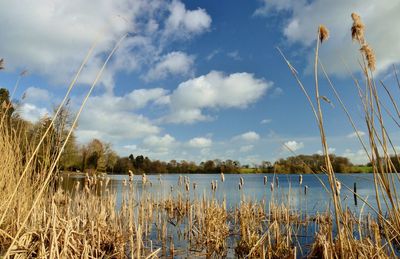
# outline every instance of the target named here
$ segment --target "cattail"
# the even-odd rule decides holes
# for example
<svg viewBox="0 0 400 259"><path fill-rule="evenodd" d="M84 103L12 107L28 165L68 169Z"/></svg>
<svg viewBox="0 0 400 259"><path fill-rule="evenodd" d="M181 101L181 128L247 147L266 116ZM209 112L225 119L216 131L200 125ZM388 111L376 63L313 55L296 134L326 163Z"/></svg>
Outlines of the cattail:
<svg viewBox="0 0 400 259"><path fill-rule="evenodd" d="M242 185L240 181L239 183L238 187L239 185L239 190L241 190L243 186Z"/></svg>
<svg viewBox="0 0 400 259"><path fill-rule="evenodd" d="M299 185L302 185L303 179L303 177L300 173L299 178Z"/></svg>
<svg viewBox="0 0 400 259"><path fill-rule="evenodd" d="M240 183L243 187L244 183L244 178L242 177L240 177Z"/></svg>
<svg viewBox="0 0 400 259"><path fill-rule="evenodd" d="M329 30L325 27L327 26L321 25L319 27L319 39L321 43L324 41L326 41L329 37Z"/></svg>
<svg viewBox="0 0 400 259"><path fill-rule="evenodd" d="M183 179L182 175L179 175L178 181L178 185L181 186L183 185Z"/></svg>
<svg viewBox="0 0 400 259"><path fill-rule="evenodd" d="M218 181L216 180L215 179L214 184L215 192L218 188Z"/></svg>
<svg viewBox="0 0 400 259"><path fill-rule="evenodd" d="M3 58L1 58L0 61L0 70L3 70L5 68L4 65L5 63Z"/></svg>
<svg viewBox="0 0 400 259"><path fill-rule="evenodd" d="M78 191L80 186L80 182L76 182L75 188L77 192Z"/></svg>
<svg viewBox="0 0 400 259"><path fill-rule="evenodd" d="M170 191L173 192L173 186L171 184L170 189Z"/></svg>
<svg viewBox="0 0 400 259"><path fill-rule="evenodd" d="M307 191L309 187L306 185L304 187L304 194L307 195Z"/></svg>
<svg viewBox="0 0 400 259"><path fill-rule="evenodd" d="M186 182L185 187L186 191L189 192L190 188L190 186L188 182Z"/></svg>
<svg viewBox="0 0 400 259"><path fill-rule="evenodd" d="M133 175L134 175L132 171L130 170L128 170L129 174L129 181L132 182L133 180Z"/></svg>
<svg viewBox="0 0 400 259"><path fill-rule="evenodd" d="M352 12L351 17L353 21L353 24L351 28L352 39L355 40L356 40L361 44L363 45L365 40L364 39L364 31L365 25L363 24L359 15L355 13L353 13Z"/></svg>
<svg viewBox="0 0 400 259"><path fill-rule="evenodd" d="M221 172L221 182L224 182L225 180L224 173Z"/></svg>
<svg viewBox="0 0 400 259"><path fill-rule="evenodd" d="M364 55L368 63L368 68L372 71L376 70L375 69L376 62L375 55L373 50L368 44L364 44L361 48L360 50Z"/></svg>
<svg viewBox="0 0 400 259"><path fill-rule="evenodd" d="M266 176L264 176L264 185L266 185L268 181L268 177Z"/></svg>
<svg viewBox="0 0 400 259"><path fill-rule="evenodd" d="M275 182L278 189L279 187L279 178L277 175L275 178Z"/></svg>
<svg viewBox="0 0 400 259"><path fill-rule="evenodd" d="M145 173L143 173L142 176L142 183L144 186L147 182L147 177Z"/></svg>
<svg viewBox="0 0 400 259"><path fill-rule="evenodd" d="M270 186L271 192L274 191L274 183L272 182L271 181Z"/></svg>
<svg viewBox="0 0 400 259"><path fill-rule="evenodd" d="M193 190L195 190L197 185L196 183L193 183Z"/></svg>
<svg viewBox="0 0 400 259"><path fill-rule="evenodd" d="M90 181L88 173L86 173L84 183L85 186L89 185L89 181Z"/></svg>
<svg viewBox="0 0 400 259"><path fill-rule="evenodd" d="M123 181L123 185L124 187L127 186L127 182L125 178Z"/></svg>
<svg viewBox="0 0 400 259"><path fill-rule="evenodd" d="M340 195L341 186L341 182L337 180L336 181L336 189L337 195Z"/></svg>

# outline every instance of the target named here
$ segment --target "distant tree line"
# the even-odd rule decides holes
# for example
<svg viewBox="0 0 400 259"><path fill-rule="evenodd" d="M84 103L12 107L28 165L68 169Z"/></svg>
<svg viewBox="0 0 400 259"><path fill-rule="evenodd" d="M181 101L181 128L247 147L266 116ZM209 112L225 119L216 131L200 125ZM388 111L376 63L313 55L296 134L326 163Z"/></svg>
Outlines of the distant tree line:
<svg viewBox="0 0 400 259"><path fill-rule="evenodd" d="M325 165L325 157L321 155L317 154L311 155L304 155L292 156L285 159L280 159L275 162L272 169L276 173L301 173L306 174L313 173L319 173L324 171ZM349 160L348 158L334 155L330 154L329 156L334 172L341 173L345 173L352 172L353 168L353 164Z"/></svg>
<svg viewBox="0 0 400 259"><path fill-rule="evenodd" d="M127 157L123 157L118 159L115 167L115 172L124 173L130 170L138 174L142 173L165 174L182 174L186 173L193 174L206 174L221 173L221 172L229 174L230 173L239 173L241 166L238 161L228 160L223 161L218 159L214 160L210 160L196 164L195 162L182 160L183 161L170 160L172 161L167 162L156 160L153 161L148 158L141 155L135 156L132 154Z"/></svg>

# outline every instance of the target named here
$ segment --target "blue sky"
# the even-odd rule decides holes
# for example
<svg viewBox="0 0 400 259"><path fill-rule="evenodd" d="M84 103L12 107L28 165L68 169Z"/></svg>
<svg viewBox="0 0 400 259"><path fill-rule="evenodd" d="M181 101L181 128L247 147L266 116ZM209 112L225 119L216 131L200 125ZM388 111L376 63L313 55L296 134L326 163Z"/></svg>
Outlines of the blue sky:
<svg viewBox="0 0 400 259"><path fill-rule="evenodd" d="M319 24L325 24L331 32L330 38L321 48L321 59L361 131L365 131L356 89L349 77L348 71L360 76L358 62L360 58L357 45L352 43L350 33L352 11L359 13L366 25L366 38L378 57L375 78L383 80L398 98L398 89L391 74L391 65L400 61L400 45L396 44L400 34L400 20L395 18L400 10L400 3L394 0L374 1L333 1L323 0L309 1L295 0L215 1L101 0L93 1L81 0L65 1L43 0L35 1L22 0L0 2L1 39L0 54L6 61L6 70L0 74L0 86L12 89L21 70L26 69L30 73L22 79L14 97L18 100L26 93L18 108L24 118L35 121L49 113L65 94L68 85L91 45L98 39L98 43L71 96L71 109L76 110L105 58L114 45L125 33L130 33L113 57L81 117L76 133L81 144L95 137L110 143L120 155L142 154L154 159L183 159L197 161L217 158L238 160L244 164L258 163L263 160L273 161L293 154L282 148L284 142L297 153L316 154L321 148L317 127L306 100L276 48L280 47L296 68L307 88L313 93L313 80L310 72L317 28ZM321 94L332 100L333 105L323 104L331 152L349 157L355 163L365 162L365 158L351 128L325 80L321 77ZM388 129L396 145L400 145L399 128L386 117Z"/></svg>

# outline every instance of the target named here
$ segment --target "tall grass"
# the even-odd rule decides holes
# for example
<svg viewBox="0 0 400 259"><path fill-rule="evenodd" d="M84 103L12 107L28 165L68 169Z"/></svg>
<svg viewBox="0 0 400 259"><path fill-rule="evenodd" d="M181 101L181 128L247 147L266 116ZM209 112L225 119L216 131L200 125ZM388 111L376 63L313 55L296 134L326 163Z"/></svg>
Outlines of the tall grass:
<svg viewBox="0 0 400 259"><path fill-rule="evenodd" d="M368 44L365 38L365 27L359 15L353 13L351 16L353 20L353 25L351 29L353 39L360 47L361 60L360 66L365 86L361 86L358 80L351 74L360 99L360 103L363 108L365 126L368 130L368 144L362 139L352 117L320 60L319 53L320 46L328 34L328 30L322 25L318 28L314 64L315 98L314 103L309 92L300 80L296 70L285 57L282 51L278 49L306 97L314 115L319 129L326 165L323 171L328 175L332 198L335 206L336 232L331 228L320 231L316 237L316 241L313 246L313 250L318 250L317 246L324 247L324 251L319 254L325 258L359 257L361 251L363 256L384 257L388 256L397 257L397 253L394 244L398 245L400 215L397 191L395 181L400 179L390 156L393 154L399 159L392 141L386 129L384 119L387 114L399 126L395 117L390 113L390 109L382 103L374 76L374 72L377 62L372 48ZM319 93L319 67L321 67L323 74L344 112L367 156L372 166L377 208L374 208L378 222L372 226L373 234L369 235L370 240L374 240L378 249L366 246L361 235L359 240L355 239L353 230L347 223L348 217L341 207L338 197L337 181L328 154L328 143L325 133L323 121L323 113L320 99L324 99ZM390 100L389 104L397 113L398 109L392 93L381 83ZM337 233L337 242L328 237L326 233ZM388 212L388 216L384 216L384 212ZM395 75L397 80L397 74L395 70Z"/></svg>

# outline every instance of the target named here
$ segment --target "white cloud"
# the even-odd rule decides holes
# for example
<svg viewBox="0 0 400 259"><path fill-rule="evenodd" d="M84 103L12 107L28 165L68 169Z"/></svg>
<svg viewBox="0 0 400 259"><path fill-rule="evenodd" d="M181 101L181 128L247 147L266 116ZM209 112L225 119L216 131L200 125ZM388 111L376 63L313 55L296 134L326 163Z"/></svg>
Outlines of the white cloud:
<svg viewBox="0 0 400 259"><path fill-rule="evenodd" d="M157 134L162 130L157 126L148 118L138 113L139 109L143 108L152 103L158 104L160 100L166 96L167 91L160 88L144 89L135 90L123 96L116 96L107 94L91 97L82 113L77 131L78 139L83 142L96 136L107 141L112 141L129 140L141 138Z"/></svg>
<svg viewBox="0 0 400 259"><path fill-rule="evenodd" d="M240 146L240 150L239 148L240 152L246 153L244 152L248 152L252 150L253 150L254 146L252 145L246 145L241 147Z"/></svg>
<svg viewBox="0 0 400 259"><path fill-rule="evenodd" d="M97 96L90 97L89 101L87 105L89 108L87 109L98 109L109 110L110 112L117 111L124 111L137 110L143 108L148 105L152 103L160 105L168 104L168 91L164 89L160 88L154 88L152 89L140 89L134 90L127 94L123 96L117 96L110 94L105 94Z"/></svg>
<svg viewBox="0 0 400 259"><path fill-rule="evenodd" d="M216 49L218 50L213 50L210 54L206 56L206 60L209 61L215 57L216 55L220 53L220 50Z"/></svg>
<svg viewBox="0 0 400 259"><path fill-rule="evenodd" d="M18 111L22 118L31 122L36 122L40 119L51 114L50 113L46 108L37 107L36 105L29 103L22 103L22 105L18 107Z"/></svg>
<svg viewBox="0 0 400 259"><path fill-rule="evenodd" d="M267 124L272 122L272 119L263 119L263 121L262 119L260 123L263 124Z"/></svg>
<svg viewBox="0 0 400 259"><path fill-rule="evenodd" d="M203 114L202 109L207 108L244 108L256 101L261 97L272 84L262 79L255 78L252 74L246 73L236 73L228 75L216 71L212 71L206 75L201 76L187 81L180 84L176 90L171 94L171 114L164 120L168 122L179 123L191 123L210 119L210 116Z"/></svg>
<svg viewBox="0 0 400 259"><path fill-rule="evenodd" d="M152 124L150 120L142 115L140 115L122 111L116 113L102 109L88 109L90 108L84 110L80 119L79 125L76 131L79 141L84 142L96 136L97 137L105 141L116 141L126 139L135 139L144 137L152 134L156 134L160 132L160 128Z"/></svg>
<svg viewBox="0 0 400 259"><path fill-rule="evenodd" d="M233 139L236 140L240 140L248 142L251 142L259 140L260 138L259 134L253 131L249 131L247 132L242 134L234 137Z"/></svg>
<svg viewBox="0 0 400 259"><path fill-rule="evenodd" d="M45 102L49 100L50 99L50 95L48 91L45 89L34 87L31 87L27 88L24 94L24 101L29 102Z"/></svg>
<svg viewBox="0 0 400 259"><path fill-rule="evenodd" d="M346 157L350 159L352 163L357 164L364 164L368 162L368 157L363 149L360 149L356 151L354 151L350 149L346 149L342 156Z"/></svg>
<svg viewBox="0 0 400 259"><path fill-rule="evenodd" d="M99 0L95 1L79 0L64 1L58 0L40 0L36 1L22 0L20 1L0 1L0 17L2 41L0 48L0 53L7 63L7 68L11 70L26 68L32 73L41 75L58 84L65 84L70 81L87 52L94 42L98 43L79 80L80 83L91 83L107 55L114 45L124 34L129 33L128 37L124 40L110 62L100 81L109 92L113 89L115 74L121 71L131 72L155 63L162 55L167 45L172 43L172 39L187 39L206 31L211 23L211 18L204 9L188 10L180 1L140 0Z"/></svg>
<svg viewBox="0 0 400 259"><path fill-rule="evenodd" d="M336 150L335 148L329 147L328 150L328 154L334 154ZM323 154L322 150L318 150L317 153L317 154L322 155L323 155Z"/></svg>
<svg viewBox="0 0 400 259"><path fill-rule="evenodd" d="M188 75L191 73L194 61L194 57L182 52L178 51L176 52L172 52L162 57L160 61L149 71L145 78L145 79L150 81L163 79L170 75L179 75L183 76Z"/></svg>
<svg viewBox="0 0 400 259"><path fill-rule="evenodd" d="M299 43L310 49L310 55L314 50L313 45L315 44L317 28L319 24L325 24L330 31L330 39L322 46L320 55L329 71L341 75L347 75L346 66L343 65L342 58L343 58L352 71L359 71L358 58L359 60L358 44L352 43L350 29L352 25L352 21L350 16L353 11L360 14L362 19L366 26L366 39L375 52L377 60L377 71L379 72L389 68L391 63L396 63L400 61L400 45L393 43L398 41L398 36L400 33L400 20L392 17L396 17L400 7L400 3L396 0L383 0L378 2L373 0L357 1L353 1L341 0L337 1L321 0L312 1L298 0L263 0L263 6L255 12L256 14L263 15L268 15L274 13L274 11L284 11L290 15L282 31L288 41L295 43ZM309 66L313 65L310 58Z"/></svg>
<svg viewBox="0 0 400 259"><path fill-rule="evenodd" d="M234 51L227 53L227 56L233 59L234 60L238 61L242 60L241 55L240 57L239 51L235 50L237 51Z"/></svg>
<svg viewBox="0 0 400 259"><path fill-rule="evenodd" d="M200 137L196 137L188 141L188 145L191 147L198 148L207 148L211 146L212 144L212 140L209 138Z"/></svg>
<svg viewBox="0 0 400 259"><path fill-rule="evenodd" d="M124 145L123 148L130 150L136 150L137 149L137 145L133 144L131 145Z"/></svg>
<svg viewBox="0 0 400 259"><path fill-rule="evenodd" d="M178 1L173 1L169 8L170 14L166 21L166 26L164 34L168 36L173 35L176 37L187 38L192 35L199 34L203 32L209 28L211 24L211 18L204 9L190 10L186 10L185 5Z"/></svg>
<svg viewBox="0 0 400 259"><path fill-rule="evenodd" d="M304 143L303 142L299 142L292 140L293 141L289 141L285 142L283 147L285 151L286 150L293 151L293 152L298 150L304 147Z"/></svg>
<svg viewBox="0 0 400 259"><path fill-rule="evenodd" d="M143 141L143 143L147 146L154 147L158 146L167 147L175 143L175 138L168 134L165 134L165 135L161 137L159 136L152 136L146 137Z"/></svg>
<svg viewBox="0 0 400 259"><path fill-rule="evenodd" d="M358 134L360 137L364 136L366 133L362 131L357 131L357 132L356 134L356 132L353 132L347 135L346 137L349 138L355 138L359 137L357 135L358 132Z"/></svg>

